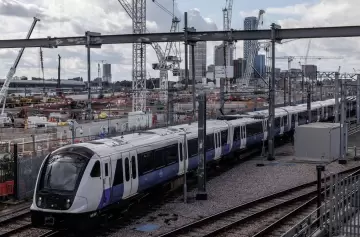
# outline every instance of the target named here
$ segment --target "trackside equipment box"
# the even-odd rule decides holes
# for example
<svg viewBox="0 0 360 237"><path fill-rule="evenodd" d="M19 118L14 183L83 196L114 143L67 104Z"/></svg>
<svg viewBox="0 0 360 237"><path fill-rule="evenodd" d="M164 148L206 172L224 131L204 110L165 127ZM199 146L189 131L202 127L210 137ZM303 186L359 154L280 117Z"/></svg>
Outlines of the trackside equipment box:
<svg viewBox="0 0 360 237"><path fill-rule="evenodd" d="M295 156L302 159L316 161L331 162L340 158L340 123L313 123L296 127L294 136L295 144ZM347 138L345 142L347 143Z"/></svg>

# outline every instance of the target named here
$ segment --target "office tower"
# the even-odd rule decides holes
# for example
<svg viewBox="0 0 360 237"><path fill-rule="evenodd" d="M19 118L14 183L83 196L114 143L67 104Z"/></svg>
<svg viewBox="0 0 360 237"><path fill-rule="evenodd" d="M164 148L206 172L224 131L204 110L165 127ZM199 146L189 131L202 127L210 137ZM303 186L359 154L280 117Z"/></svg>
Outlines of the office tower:
<svg viewBox="0 0 360 237"><path fill-rule="evenodd" d="M207 60L206 53L206 42L197 42L194 48L195 64L195 79L196 83L202 83L202 78L206 77L206 58ZM192 57L192 52L191 47L190 45L189 56L189 80L191 81L193 77L192 74L192 64L193 66Z"/></svg>

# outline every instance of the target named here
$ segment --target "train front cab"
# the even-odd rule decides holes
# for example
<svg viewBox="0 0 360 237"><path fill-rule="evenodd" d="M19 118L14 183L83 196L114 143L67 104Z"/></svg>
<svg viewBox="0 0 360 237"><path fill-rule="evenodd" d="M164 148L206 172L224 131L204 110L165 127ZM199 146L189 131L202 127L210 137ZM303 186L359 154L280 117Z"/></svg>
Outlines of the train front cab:
<svg viewBox="0 0 360 237"><path fill-rule="evenodd" d="M90 196L102 195L99 193L94 192L90 195L79 195L79 190L82 190L85 184L82 180L89 180L93 178L91 171L86 167L93 167L96 161L92 159L94 153L90 149L80 146L70 146L61 148L48 155L45 159L38 175L34 193L33 202L30 209L31 215L31 221L34 226L47 226L53 228L62 228L75 227L79 221L90 219L89 206L90 201L93 201ZM100 179L97 176L93 179ZM89 178L83 179L84 176Z"/></svg>

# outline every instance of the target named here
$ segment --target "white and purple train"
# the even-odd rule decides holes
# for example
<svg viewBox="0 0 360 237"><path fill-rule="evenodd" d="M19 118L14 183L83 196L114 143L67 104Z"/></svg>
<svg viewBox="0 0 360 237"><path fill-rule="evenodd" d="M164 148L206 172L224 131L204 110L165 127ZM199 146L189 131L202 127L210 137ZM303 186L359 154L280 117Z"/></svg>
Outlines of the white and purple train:
<svg viewBox="0 0 360 237"><path fill-rule="evenodd" d="M126 205L141 195L155 187L166 185L172 188L182 184L183 173L196 169L198 165L198 133L197 122L189 125L180 125L156 129L105 139L65 146L54 151L45 158L39 172L34 193L33 202L31 206L32 222L34 226L66 227L78 227L83 224L95 221L102 216L106 216L107 211ZM230 153L248 148L262 143L263 139L267 139L267 119L240 118L228 116L225 120L207 120L206 155L207 163L220 160ZM295 127L309 122L330 121L334 118L334 99L312 103L312 121L307 121L307 109L306 104L276 108L275 113L276 136L280 136L294 131ZM356 101L354 97L348 97L347 114L354 115ZM251 115L261 114L267 116L267 110L247 113ZM184 129L187 133L186 141L183 134Z"/></svg>

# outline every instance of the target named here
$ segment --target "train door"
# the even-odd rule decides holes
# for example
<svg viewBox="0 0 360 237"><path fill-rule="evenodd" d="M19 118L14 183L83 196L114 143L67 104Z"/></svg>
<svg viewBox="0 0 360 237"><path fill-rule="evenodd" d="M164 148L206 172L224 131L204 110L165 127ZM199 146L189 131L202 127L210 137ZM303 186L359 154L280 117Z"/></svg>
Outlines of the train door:
<svg viewBox="0 0 360 237"><path fill-rule="evenodd" d="M240 149L245 149L246 147L246 126L240 126Z"/></svg>
<svg viewBox="0 0 360 237"><path fill-rule="evenodd" d="M327 120L328 118L328 107L326 106L323 107L324 115L324 120Z"/></svg>
<svg viewBox="0 0 360 237"><path fill-rule="evenodd" d="M111 161L110 157L106 157L102 158L102 170L101 174L102 174L103 185L103 189L105 194L103 197L103 206L109 205L111 203L112 191L112 178L111 180L112 174Z"/></svg>
<svg viewBox="0 0 360 237"><path fill-rule="evenodd" d="M294 116L291 114L289 114L288 117L288 129L286 130L290 131L292 129Z"/></svg>
<svg viewBox="0 0 360 237"><path fill-rule="evenodd" d="M319 122L321 117L320 112L320 110L318 109L316 109L317 113L317 122Z"/></svg>
<svg viewBox="0 0 360 237"><path fill-rule="evenodd" d="M186 169L187 172L188 168L188 153L185 145L184 138L180 138L182 139L178 140L178 151L179 157L178 155L179 166L179 170L178 175L180 175L184 174L184 170ZM185 162L184 160L185 158ZM185 166L185 169L184 168Z"/></svg>
<svg viewBox="0 0 360 237"><path fill-rule="evenodd" d="M281 136L284 132L284 120L285 116L281 116L280 119L280 134Z"/></svg>
<svg viewBox="0 0 360 237"><path fill-rule="evenodd" d="M137 193L139 180L138 179L138 167L137 156L135 151L131 151L133 152L126 152L122 153L122 158L124 173L123 171L124 181L124 188L123 199L129 198Z"/></svg>
<svg viewBox="0 0 360 237"><path fill-rule="evenodd" d="M138 165L137 152L135 151L130 151L130 155L131 173L131 196L136 194L138 192L139 180L138 169Z"/></svg>
<svg viewBox="0 0 360 237"><path fill-rule="evenodd" d="M221 153L222 149L221 144L221 134L220 130L215 130L214 135L214 140L215 154L214 159L217 159L221 157Z"/></svg>
<svg viewBox="0 0 360 237"><path fill-rule="evenodd" d="M264 140L266 140L268 135L268 130L267 125L268 121L266 119L262 121L263 127Z"/></svg>
<svg viewBox="0 0 360 237"><path fill-rule="evenodd" d="M231 152L233 145L234 138L233 140L234 134L234 127L232 125L228 124L228 137L227 144L229 145L229 149Z"/></svg>

